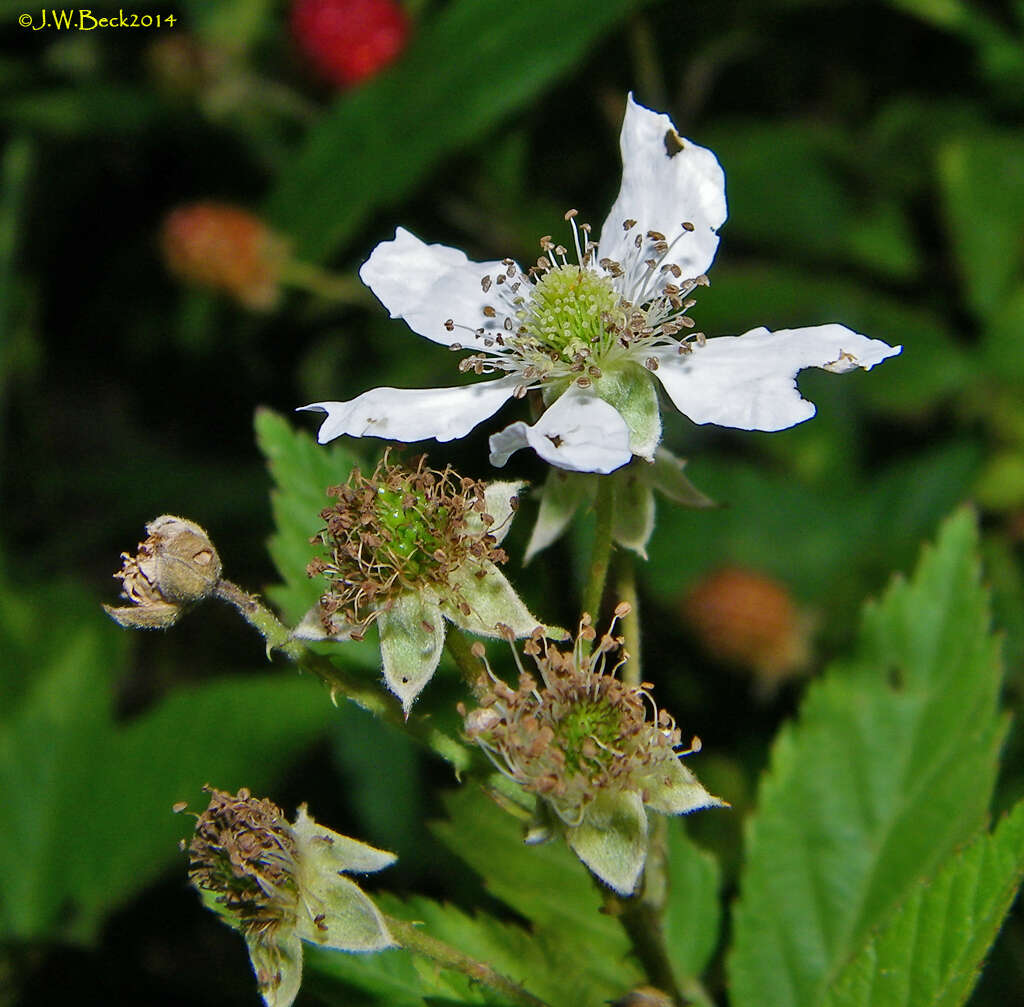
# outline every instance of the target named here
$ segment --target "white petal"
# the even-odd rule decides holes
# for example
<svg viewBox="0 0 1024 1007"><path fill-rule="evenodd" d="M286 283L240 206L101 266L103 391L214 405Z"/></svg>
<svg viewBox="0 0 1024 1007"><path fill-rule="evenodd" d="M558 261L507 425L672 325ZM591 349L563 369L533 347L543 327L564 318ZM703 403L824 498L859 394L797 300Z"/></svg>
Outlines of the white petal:
<svg viewBox="0 0 1024 1007"><path fill-rule="evenodd" d="M652 230L663 234L671 247L665 262L677 263L686 279L704 274L713 262L719 240L716 232L727 217L724 173L714 153L678 136L670 118L637 105L630 94L620 140L623 163L622 187L601 230L598 258L611 258L627 268L623 289L630 294L647 268L643 261L656 256L646 238L639 254L633 244L635 238ZM623 228L623 222L630 219L638 222L628 233ZM671 277L663 273L658 289ZM684 222L693 224L693 231L683 229Z"/></svg>
<svg viewBox="0 0 1024 1007"><path fill-rule="evenodd" d="M472 262L463 252L440 244L428 245L403 228L397 228L394 240L379 244L359 271L360 278L374 293L389 311L392 318L403 318L415 333L446 346L457 343L471 348L482 347L484 343L472 331L480 328L497 333L501 332L502 316L488 318L483 315L484 306L496 304L494 288L489 295L482 290L481 281L486 275L495 278L507 268L502 262ZM467 327L450 331L444 326L447 319Z"/></svg>
<svg viewBox="0 0 1024 1007"><path fill-rule="evenodd" d="M624 419L613 407L589 390L573 385L546 410L537 423L531 426L521 421L490 437L490 462L498 467L504 466L511 454L523 447L532 447L542 459L555 466L573 471L609 473L627 463L632 457L629 432Z"/></svg>
<svg viewBox="0 0 1024 1007"><path fill-rule="evenodd" d="M816 407L800 396L795 379L801 368L817 367L839 373L859 367L868 369L903 349L868 338L836 323L820 326L771 332L762 327L740 336L717 337L681 356L671 347L655 352L660 364L655 373L678 409L699 425L709 423L742 429L772 431L784 429L813 417Z"/></svg>
<svg viewBox="0 0 1024 1007"><path fill-rule="evenodd" d="M497 411L514 393L519 381L517 377L506 377L463 386L432 389L400 389L385 387L373 389L349 401L314 403L300 408L306 410L321 410L328 413L317 434L321 445L341 435L378 437L408 442L430 438L446 441L463 437L481 422Z"/></svg>

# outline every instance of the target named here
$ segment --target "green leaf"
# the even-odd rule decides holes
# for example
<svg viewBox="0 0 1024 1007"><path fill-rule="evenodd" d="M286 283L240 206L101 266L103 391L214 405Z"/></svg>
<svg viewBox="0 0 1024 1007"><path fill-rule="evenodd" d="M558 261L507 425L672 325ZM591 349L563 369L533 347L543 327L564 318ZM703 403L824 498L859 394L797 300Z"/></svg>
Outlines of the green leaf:
<svg viewBox="0 0 1024 1007"><path fill-rule="evenodd" d="M666 944L669 956L678 976L684 980L700 977L718 944L721 910L719 896L721 870L715 857L698 846L687 837L683 818L673 817L667 820L669 847L668 879L669 895L664 921Z"/></svg>
<svg viewBox="0 0 1024 1007"><path fill-rule="evenodd" d="M588 872L561 840L538 846L525 846L521 825L478 791L466 788L444 796L450 820L432 825L432 829L446 846L481 875L489 892L532 923L534 939L556 958L562 990L572 990L578 1002L587 1003L613 999L640 982L640 973L627 957L630 945L618 923L601 912L602 898Z"/></svg>
<svg viewBox="0 0 1024 1007"><path fill-rule="evenodd" d="M1018 168L1024 157L1024 139L1017 133L994 133L951 139L939 152L939 172L950 236L971 306L980 318L987 318L998 310L1024 272L1024 244L1020 240L1021 223L1024 219L1024 174Z"/></svg>
<svg viewBox="0 0 1024 1007"><path fill-rule="evenodd" d="M844 177L865 172L863 151L847 136L818 122L734 122L720 124L701 134L698 141L714 150L727 173L730 217L725 233L727 242L740 237L761 244L777 259L780 246L790 255L804 253L862 263L881 272L903 278L916 274L920 263L904 211L898 206L875 194L876 203L857 199L854 188ZM772 171L765 171L765 152L771 150ZM882 188L865 186L866 191L881 194ZM711 277L717 288L721 277L716 273Z"/></svg>
<svg viewBox="0 0 1024 1007"><path fill-rule="evenodd" d="M545 86L577 64L585 50L639 4L636 0L607 0L599 5L586 0L557 0L521 6L513 16L501 16L491 5L474 0L455 0L423 27L398 64L339 100L307 140L306 147L282 171L267 210L276 225L293 239L300 257L323 261L381 206L406 196L445 155L466 148L516 110L531 105Z"/></svg>
<svg viewBox="0 0 1024 1007"><path fill-rule="evenodd" d="M201 799L200 786L208 781L225 788L266 788L304 746L326 729L334 710L312 683L288 673L237 676L175 691L149 711L122 725L112 719L115 670L123 666L126 635L90 605L88 617L77 618L73 607L64 607L59 633L42 624L47 610L35 610L35 637L45 639L37 662L20 665L31 685L0 716L0 791L4 807L4 827L0 831L0 933L4 938L91 941L104 917L181 856L175 848L188 823L170 813L175 801ZM0 624L6 621L9 607L0 603ZM16 620L27 614L14 606ZM261 757L252 760L255 745Z"/></svg>
<svg viewBox="0 0 1024 1007"><path fill-rule="evenodd" d="M984 835L948 863L931 883L920 883L881 930L873 936L841 974L823 1002L823 1007L957 1007L965 1002L975 984L984 955L994 939L1024 877L1024 802L1020 802L992 835Z"/></svg>
<svg viewBox="0 0 1024 1007"><path fill-rule="evenodd" d="M561 976L551 960L550 951L520 926L499 921L483 913L468 914L456 907L419 896L404 900L388 895L378 895L375 900L382 910L394 917L419 923L425 933L492 967L501 974L524 985L536 995L550 995L561 990ZM374 995L378 1002L389 1005L452 1003L459 1004L505 1003L504 999L474 983L461 973L441 967L402 949L369 956L311 954L308 959L309 968L343 983L345 987Z"/></svg>
<svg viewBox="0 0 1024 1007"><path fill-rule="evenodd" d="M870 933L985 822L1006 724L996 710L1001 677L997 643L989 633L988 599L979 582L976 527L972 516L964 510L945 523L936 547L926 550L912 582L895 580L880 603L867 606L855 657L831 668L807 693L797 722L784 729L775 743L770 768L760 788L757 813L747 825L747 856L734 915L735 944L728 964L734 1007L817 1007L836 976Z"/></svg>

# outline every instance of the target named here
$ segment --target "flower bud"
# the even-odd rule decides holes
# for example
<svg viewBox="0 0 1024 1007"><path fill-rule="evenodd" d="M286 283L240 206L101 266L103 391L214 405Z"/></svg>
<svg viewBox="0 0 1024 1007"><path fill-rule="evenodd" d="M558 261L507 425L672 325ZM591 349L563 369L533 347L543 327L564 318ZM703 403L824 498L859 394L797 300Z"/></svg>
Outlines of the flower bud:
<svg viewBox="0 0 1024 1007"><path fill-rule="evenodd" d="M681 605L682 614L703 647L715 659L753 672L762 688L770 692L782 681L803 671L809 662L810 618L800 611L785 585L764 575L739 567L726 567L706 576L688 592Z"/></svg>
<svg viewBox="0 0 1024 1007"><path fill-rule="evenodd" d="M296 0L292 8L291 19L294 35L303 52L322 75L340 87L349 87L373 76L397 58L405 47L409 33L409 22L402 7L393 0Z"/></svg>
<svg viewBox="0 0 1024 1007"><path fill-rule="evenodd" d="M222 570L220 558L203 529L191 521L170 515L162 515L145 526L149 537L139 544L135 555L122 554L122 569L113 576L122 582L122 594L132 605L121 607L104 606L109 615L120 624L129 628L147 629L168 628L176 622L188 607L208 597L217 586Z"/></svg>
<svg viewBox="0 0 1024 1007"><path fill-rule="evenodd" d="M279 298L281 273L287 258L287 243L254 215L240 208L216 202L197 202L177 208L166 217L161 228L160 240L166 267L180 280L226 293L245 307L255 310L268 310L275 306Z"/></svg>

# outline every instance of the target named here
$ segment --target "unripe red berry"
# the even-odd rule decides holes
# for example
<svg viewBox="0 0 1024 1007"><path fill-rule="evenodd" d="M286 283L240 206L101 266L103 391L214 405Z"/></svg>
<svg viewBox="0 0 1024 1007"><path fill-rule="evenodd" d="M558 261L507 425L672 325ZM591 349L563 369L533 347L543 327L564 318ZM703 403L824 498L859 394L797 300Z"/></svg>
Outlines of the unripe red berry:
<svg viewBox="0 0 1024 1007"><path fill-rule="evenodd" d="M409 22L403 8L392 0L295 0L291 13L292 29L301 49L321 74L339 86L348 87L374 75L397 58L404 48L409 34Z"/></svg>
<svg viewBox="0 0 1024 1007"><path fill-rule="evenodd" d="M809 620L796 604L785 585L760 573L737 567L726 567L709 574L691 589L681 604L681 612L706 651L718 660L752 671L768 692L780 681L805 669L809 659Z"/></svg>
<svg viewBox="0 0 1024 1007"><path fill-rule="evenodd" d="M234 206L213 202L199 202L178 207L166 217L161 228L161 244L166 267L181 280L215 289L228 294L247 307L261 311L273 307L278 299L280 272L287 254L286 243L253 214Z"/></svg>

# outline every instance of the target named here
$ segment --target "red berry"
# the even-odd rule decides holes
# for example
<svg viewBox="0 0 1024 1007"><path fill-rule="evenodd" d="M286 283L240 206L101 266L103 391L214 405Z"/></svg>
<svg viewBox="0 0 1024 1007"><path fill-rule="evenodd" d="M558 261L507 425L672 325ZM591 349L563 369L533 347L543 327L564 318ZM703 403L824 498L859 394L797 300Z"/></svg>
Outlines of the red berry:
<svg viewBox="0 0 1024 1007"><path fill-rule="evenodd" d="M291 13L292 29L304 53L322 74L338 85L351 86L373 75L396 59L405 46L409 32L409 22L402 7L392 0L295 0Z"/></svg>

